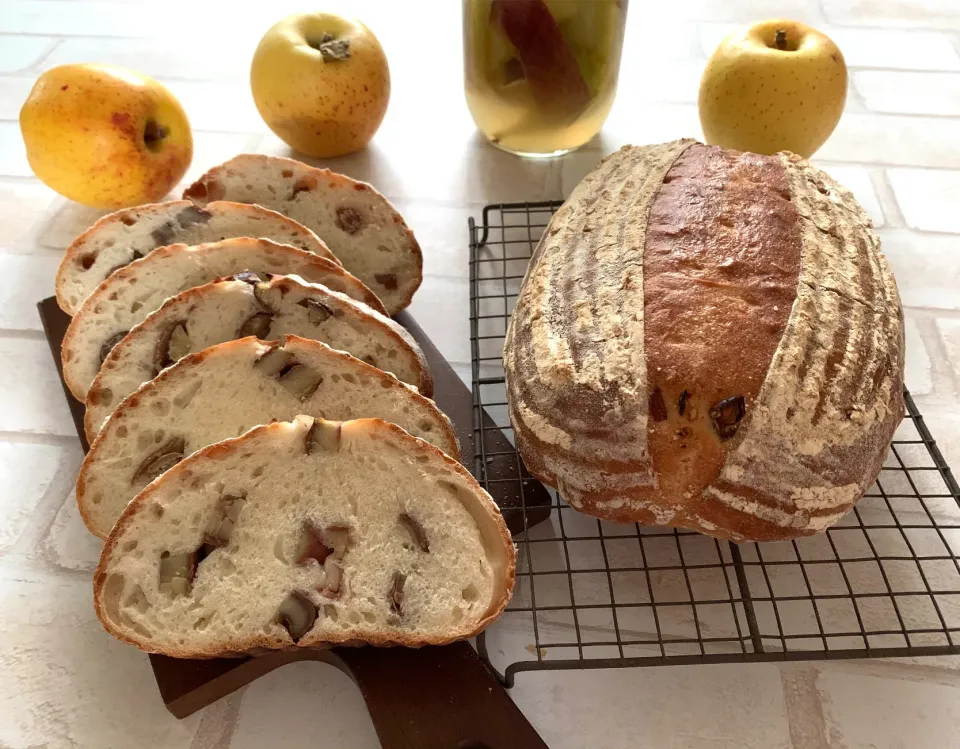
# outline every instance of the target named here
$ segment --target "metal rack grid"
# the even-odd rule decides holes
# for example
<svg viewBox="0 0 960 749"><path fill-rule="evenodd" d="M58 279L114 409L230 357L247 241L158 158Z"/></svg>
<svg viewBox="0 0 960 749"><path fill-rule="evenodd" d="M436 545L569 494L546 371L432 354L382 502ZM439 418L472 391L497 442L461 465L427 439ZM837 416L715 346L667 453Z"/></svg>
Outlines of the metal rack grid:
<svg viewBox="0 0 960 749"><path fill-rule="evenodd" d="M664 664L769 661L960 654L960 489L907 392L907 416L899 428L878 481L852 513L823 534L794 541L732 544L683 530L610 523L574 511L554 493L550 518L518 538L517 582L514 597L503 617L478 639L478 649L508 687L519 671L626 667ZM506 328L529 258L560 202L487 205L480 227L470 218L471 333L474 395L475 473L483 483L512 481L525 506L524 487L533 481L515 450L494 452L480 417L483 409L513 442L506 406L501 353Z"/></svg>

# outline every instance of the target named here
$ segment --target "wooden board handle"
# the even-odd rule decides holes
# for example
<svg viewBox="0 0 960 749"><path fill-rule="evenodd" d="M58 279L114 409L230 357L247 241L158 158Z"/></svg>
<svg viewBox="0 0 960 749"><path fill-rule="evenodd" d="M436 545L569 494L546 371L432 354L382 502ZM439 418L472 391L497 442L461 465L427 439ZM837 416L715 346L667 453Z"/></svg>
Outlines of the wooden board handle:
<svg viewBox="0 0 960 749"><path fill-rule="evenodd" d="M448 646L425 648L429 655L402 648L339 648L333 652L342 663L341 667L359 686L384 749L548 749L545 744L474 649L468 643L460 642Z"/></svg>
<svg viewBox="0 0 960 749"><path fill-rule="evenodd" d="M362 647L279 652L260 657L238 659L228 667L223 659L206 661L181 661L157 655L150 656L165 703L174 715L183 717L273 670L296 661L314 660L333 665L351 677L360 689L383 749L548 749L545 744L474 649L464 641L445 646L419 649Z"/></svg>

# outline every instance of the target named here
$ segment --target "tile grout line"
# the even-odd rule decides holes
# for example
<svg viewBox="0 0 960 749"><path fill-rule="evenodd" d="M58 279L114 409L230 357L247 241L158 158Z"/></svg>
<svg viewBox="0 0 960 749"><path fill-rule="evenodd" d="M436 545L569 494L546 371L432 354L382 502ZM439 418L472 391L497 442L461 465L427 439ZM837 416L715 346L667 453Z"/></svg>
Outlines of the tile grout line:
<svg viewBox="0 0 960 749"><path fill-rule="evenodd" d="M62 45L64 38L60 37L54 37L51 44L48 47L33 63L22 71L25 72L40 73L39 69L55 50Z"/></svg>
<svg viewBox="0 0 960 749"><path fill-rule="evenodd" d="M780 675L791 744L794 749L830 749L830 745L822 701L817 685L819 670L815 665L780 665Z"/></svg>
<svg viewBox="0 0 960 749"><path fill-rule="evenodd" d="M17 444L31 444L66 447L79 446L81 440L76 436L69 436L22 431L6 430L0 432L0 443Z"/></svg>
<svg viewBox="0 0 960 749"><path fill-rule="evenodd" d="M935 318L931 317L915 318L919 332L931 362L931 375L933 382L934 392L942 392L955 397L960 393L960 383L956 380L942 335Z"/></svg>
<svg viewBox="0 0 960 749"><path fill-rule="evenodd" d="M247 688L246 684L238 690L202 709L199 725L190 745L190 749L229 749L234 734L238 723L241 704L243 695Z"/></svg>
<svg viewBox="0 0 960 749"><path fill-rule="evenodd" d="M46 341L46 338L42 330L34 329L4 328L0 328L0 339L15 340L38 340Z"/></svg>
<svg viewBox="0 0 960 749"><path fill-rule="evenodd" d="M9 554L29 557L39 555L45 562L50 563L41 547L62 507L69 499L74 487L78 470L83 456L78 444L75 451L65 447L58 468L40 499L35 503L30 522L10 549Z"/></svg>
<svg viewBox="0 0 960 749"><path fill-rule="evenodd" d="M887 173L887 168L881 167L869 170L869 177L884 214L885 223L883 229L889 228L893 229L906 228L906 223Z"/></svg>

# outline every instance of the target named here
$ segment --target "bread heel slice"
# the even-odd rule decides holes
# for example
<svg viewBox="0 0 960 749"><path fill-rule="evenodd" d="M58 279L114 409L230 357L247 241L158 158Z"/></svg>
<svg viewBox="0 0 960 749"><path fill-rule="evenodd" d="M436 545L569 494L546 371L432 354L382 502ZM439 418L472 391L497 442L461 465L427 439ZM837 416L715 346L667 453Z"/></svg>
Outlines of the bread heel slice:
<svg viewBox="0 0 960 749"><path fill-rule="evenodd" d="M146 651L184 658L213 657L266 650L334 645L339 643L418 646L447 643L476 635L502 613L512 595L516 553L502 517L488 494L464 468L429 444L378 418L335 423L300 415L292 421L267 425L200 450L151 483L129 504L107 540L94 577L95 613L109 633Z"/></svg>
<svg viewBox="0 0 960 749"><path fill-rule="evenodd" d="M389 201L370 185L326 169L315 168L291 159L251 154L241 154L206 173L184 192L184 197L202 206L220 200L254 203L277 211L308 227L326 242L348 270L375 292L392 316L409 305L422 280L422 253L412 231Z"/></svg>

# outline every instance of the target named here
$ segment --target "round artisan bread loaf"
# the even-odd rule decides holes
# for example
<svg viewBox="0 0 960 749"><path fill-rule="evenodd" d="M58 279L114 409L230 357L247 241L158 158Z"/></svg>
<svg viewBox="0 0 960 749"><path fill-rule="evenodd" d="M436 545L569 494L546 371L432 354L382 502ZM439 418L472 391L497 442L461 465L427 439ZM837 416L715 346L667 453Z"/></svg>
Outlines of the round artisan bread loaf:
<svg viewBox="0 0 960 749"><path fill-rule="evenodd" d="M616 521L679 526L734 540L777 540L812 534L838 522L876 479L903 411L903 317L896 286L868 218L849 191L793 153L759 156L684 140L650 147L627 147L610 156L583 180L552 220L532 258L506 338L504 357L510 413L521 454L532 473L557 489L570 504L587 513Z"/></svg>

